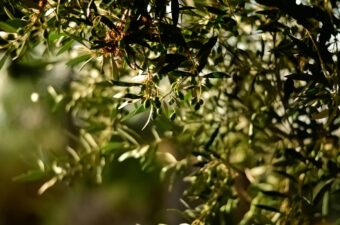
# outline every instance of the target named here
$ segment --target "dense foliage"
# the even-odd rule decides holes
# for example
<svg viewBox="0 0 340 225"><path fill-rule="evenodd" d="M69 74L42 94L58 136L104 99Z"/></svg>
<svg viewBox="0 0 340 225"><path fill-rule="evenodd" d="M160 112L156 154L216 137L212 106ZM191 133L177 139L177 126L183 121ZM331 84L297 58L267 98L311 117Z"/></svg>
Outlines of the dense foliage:
<svg viewBox="0 0 340 225"><path fill-rule="evenodd" d="M17 70L35 68L46 70L62 68L67 77L63 84L46 88L54 100L53 110L65 110L71 116L70 141L63 155L44 155L39 161L39 168L17 178L18 180L47 179L38 192L42 193L59 181L68 183L85 176L93 177L99 184L106 164L113 160L123 161L129 158L137 158L145 170L160 169L162 178L166 180L183 179L188 185L181 202L187 207L182 216L192 224L314 224L325 221L335 221L339 212L340 169L339 62L340 3L336 0L324 1L305 0L298 3L292 0L135 0L39 0L2 0L0 11L0 48L3 53L0 63L1 68L9 58L11 73L14 77Z"/></svg>

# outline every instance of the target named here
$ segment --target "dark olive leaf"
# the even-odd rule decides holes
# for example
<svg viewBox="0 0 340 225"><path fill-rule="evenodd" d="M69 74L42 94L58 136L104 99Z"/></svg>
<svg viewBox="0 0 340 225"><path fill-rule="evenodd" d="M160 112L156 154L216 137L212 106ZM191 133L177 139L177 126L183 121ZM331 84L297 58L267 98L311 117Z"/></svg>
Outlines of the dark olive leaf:
<svg viewBox="0 0 340 225"><path fill-rule="evenodd" d="M178 54L167 54L164 58L164 62L162 59L161 62L163 67L158 71L158 74L165 74L170 72L178 68L181 64L181 63L187 59L184 55Z"/></svg>
<svg viewBox="0 0 340 225"><path fill-rule="evenodd" d="M327 163L327 167L329 172L334 175L336 176L336 174L340 172L337 163L332 160L328 160Z"/></svg>
<svg viewBox="0 0 340 225"><path fill-rule="evenodd" d="M223 78L227 78L232 77L226 73L222 72L211 72L213 73L209 73L202 76L202 77L209 78L219 78L219 79Z"/></svg>
<svg viewBox="0 0 340 225"><path fill-rule="evenodd" d="M174 26L177 26L179 17L179 4L178 0L171 0L171 7L172 19Z"/></svg>
<svg viewBox="0 0 340 225"><path fill-rule="evenodd" d="M162 20L164 16L166 10L167 2L166 0L155 0L155 13L157 17L158 15L160 21L161 20Z"/></svg>
<svg viewBox="0 0 340 225"><path fill-rule="evenodd" d="M285 148L284 155L287 157L291 157L291 159L296 159L300 160L300 161L305 163L307 158L304 156L299 152L292 148L287 148L286 150Z"/></svg>
<svg viewBox="0 0 340 225"><path fill-rule="evenodd" d="M280 213L281 213L281 211L274 207L266 205L260 204L255 204L256 207L262 209L269 211Z"/></svg>
<svg viewBox="0 0 340 225"><path fill-rule="evenodd" d="M90 48L91 50L100 49L105 47L109 44L108 43L102 40L96 40L91 44L91 48Z"/></svg>
<svg viewBox="0 0 340 225"><path fill-rule="evenodd" d="M220 126L218 126L218 128L217 126L211 135L209 139L204 146L204 150L205 148L206 150L210 148L211 144L212 145L218 134L220 129Z"/></svg>
<svg viewBox="0 0 340 225"><path fill-rule="evenodd" d="M264 15L271 19L277 18L280 14L280 11L277 9L270 9L266 10L262 10L255 12L258 14Z"/></svg>
<svg viewBox="0 0 340 225"><path fill-rule="evenodd" d="M141 99L143 96L135 94L129 93L128 93L124 95L123 98L136 99Z"/></svg>
<svg viewBox="0 0 340 225"><path fill-rule="evenodd" d="M172 71L171 75L182 77L193 77L197 75L194 74L189 72L176 70L174 71Z"/></svg>
<svg viewBox="0 0 340 225"><path fill-rule="evenodd" d="M334 179L333 178L323 182L319 182L315 187L313 190L313 205L317 205L323 196L324 196L325 192L330 190L333 183L334 183Z"/></svg>
<svg viewBox="0 0 340 225"><path fill-rule="evenodd" d="M197 9L195 7L191 6L183 6L178 9L180 10L192 10Z"/></svg>
<svg viewBox="0 0 340 225"><path fill-rule="evenodd" d="M290 196L286 193L284 193L276 191L268 191L262 190L259 192L261 192L265 195L276 198L286 198Z"/></svg>
<svg viewBox="0 0 340 225"><path fill-rule="evenodd" d="M226 10L222 10L218 8L210 6L206 6L206 7L208 11L209 12L213 14L220 15L226 15Z"/></svg>
<svg viewBox="0 0 340 225"><path fill-rule="evenodd" d="M223 22L222 26L224 29L232 31L237 30L236 25L237 27L237 22L233 19L229 17L225 16L222 18L224 23Z"/></svg>
<svg viewBox="0 0 340 225"><path fill-rule="evenodd" d="M208 40L209 41L205 43L200 50L197 55L197 57L200 57L204 55L210 54L210 53L212 49L216 43L218 39L218 37L216 36L212 37Z"/></svg>
<svg viewBox="0 0 340 225"><path fill-rule="evenodd" d="M294 91L294 81L290 78L288 78L284 83L284 99L287 100L288 100L290 96Z"/></svg>
<svg viewBox="0 0 340 225"><path fill-rule="evenodd" d="M28 25L28 21L27 21L20 19L16 18L14 19L13 19L6 21L7 24L16 29L18 30L16 31L20 31L17 29L21 28L19 29L24 29L25 26Z"/></svg>
<svg viewBox="0 0 340 225"><path fill-rule="evenodd" d="M135 66L139 68L140 70L140 68L136 62L136 53L134 49L129 45L125 45L125 49L126 55L124 57L126 63L128 64L130 68L134 68Z"/></svg>
<svg viewBox="0 0 340 225"><path fill-rule="evenodd" d="M112 20L107 17L102 15L100 18L102 20L99 20L109 28L112 30L113 30L117 33L120 33L119 29L116 26Z"/></svg>
<svg viewBox="0 0 340 225"><path fill-rule="evenodd" d="M187 47L186 41L185 40L182 34L181 29L173 25L168 24L164 23L160 23L159 25L160 31L160 35L163 42L167 43L171 43L176 44L183 47Z"/></svg>
<svg viewBox="0 0 340 225"><path fill-rule="evenodd" d="M146 33L142 31L137 31L135 32L125 36L124 37L122 40L123 43L124 41L126 45L134 44L138 44L144 47L151 49L151 47L146 40L148 40L149 37L148 37L147 33Z"/></svg>
<svg viewBox="0 0 340 225"><path fill-rule="evenodd" d="M290 79L295 80L307 81L307 82L313 79L312 75L304 73L294 73L292 74L291 74L284 76Z"/></svg>
<svg viewBox="0 0 340 225"><path fill-rule="evenodd" d="M195 64L193 63L196 63L190 60L183 60L180 64L180 65L179 67L188 69L189 70L193 68Z"/></svg>
<svg viewBox="0 0 340 225"><path fill-rule="evenodd" d="M305 56L310 56L316 58L317 56L313 49L313 47L307 45L305 42L298 39L291 35L289 35L289 36L292 41L300 50L300 54L307 55Z"/></svg>
<svg viewBox="0 0 340 225"><path fill-rule="evenodd" d="M273 172L278 174L282 176L287 178L295 183L298 183L296 178L292 175L286 172L287 171L279 170L273 170Z"/></svg>
<svg viewBox="0 0 340 225"><path fill-rule="evenodd" d="M189 41L187 44L190 48L201 49L203 45L201 42L196 40L191 40L193 41Z"/></svg>
<svg viewBox="0 0 340 225"><path fill-rule="evenodd" d="M215 37L210 38L208 42L204 44L200 50L199 51L197 55L199 62L199 64L197 68L197 71L200 72L204 67L206 65L208 56L209 56L212 49L216 43L218 39L216 35Z"/></svg>
<svg viewBox="0 0 340 225"><path fill-rule="evenodd" d="M169 64L166 64L163 68L162 67L158 73L159 74L161 75L166 74L172 71L173 71L179 67L180 63L173 63Z"/></svg>
<svg viewBox="0 0 340 225"><path fill-rule="evenodd" d="M187 57L181 54L166 54L165 58L165 62L168 63L181 63L183 61L187 60Z"/></svg>
<svg viewBox="0 0 340 225"><path fill-rule="evenodd" d="M277 32L282 31L285 27L286 29L286 26L279 22L275 21L272 21L266 24L262 24L264 25L259 26L259 30L262 30L264 32Z"/></svg>

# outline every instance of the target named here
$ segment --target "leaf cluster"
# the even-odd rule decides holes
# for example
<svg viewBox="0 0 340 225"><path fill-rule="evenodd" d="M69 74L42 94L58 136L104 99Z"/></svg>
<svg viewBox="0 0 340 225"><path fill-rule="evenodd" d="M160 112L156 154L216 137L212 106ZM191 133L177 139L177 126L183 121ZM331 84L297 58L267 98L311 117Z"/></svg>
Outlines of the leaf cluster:
<svg viewBox="0 0 340 225"><path fill-rule="evenodd" d="M0 65L3 66L7 58L24 63L44 58L66 63L76 75L69 85L70 89L59 93L49 86L49 91L58 108L65 108L72 116L80 132L76 135L77 145L67 147L68 155L44 163L44 169L38 169L50 179L40 189L41 193L59 181L70 181L87 174L94 175L100 183L103 167L114 158L123 161L129 158L139 159L144 169L160 168L163 178L182 177L189 185L183 196L183 204L187 207L182 216L193 224L310 224L314 221L331 220L338 211L338 199L340 165L339 74L339 5L337 1L303 1L299 4L292 0L272 1L267 0L247 1L221 0L215 1L141 0L137 1L107 0L41 1L37 4L27 5L30 1L3 1L0 14L3 19L0 25L0 47L4 53ZM168 141L176 143L177 150L164 150L161 145ZM28 177L42 177L36 172L31 172Z"/></svg>

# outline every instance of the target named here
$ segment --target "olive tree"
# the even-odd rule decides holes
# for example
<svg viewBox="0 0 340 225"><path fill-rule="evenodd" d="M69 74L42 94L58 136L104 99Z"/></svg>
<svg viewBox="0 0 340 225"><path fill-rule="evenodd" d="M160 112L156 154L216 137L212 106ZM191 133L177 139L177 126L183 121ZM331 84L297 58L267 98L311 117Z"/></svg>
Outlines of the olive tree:
<svg viewBox="0 0 340 225"><path fill-rule="evenodd" d="M339 1L287 0L142 0L135 1L119 0L2 0L0 12L0 47L3 55L0 61L2 67L7 60L16 65L39 65L44 69L67 67L70 73L65 86L47 86L47 90L54 100L54 109L67 110L76 131L69 131L75 141L66 147L65 153L58 156L46 156L39 160L40 167L16 179L38 178L47 180L39 190L41 194L58 182L70 182L87 175L100 183L105 165L112 160L124 161L129 158L138 159L142 168L146 170L160 168L161 179L172 181L182 179L187 185L181 200L186 207L182 214L190 224L314 224L327 221L335 221L339 212L340 165L339 72L339 34L340 24Z"/></svg>

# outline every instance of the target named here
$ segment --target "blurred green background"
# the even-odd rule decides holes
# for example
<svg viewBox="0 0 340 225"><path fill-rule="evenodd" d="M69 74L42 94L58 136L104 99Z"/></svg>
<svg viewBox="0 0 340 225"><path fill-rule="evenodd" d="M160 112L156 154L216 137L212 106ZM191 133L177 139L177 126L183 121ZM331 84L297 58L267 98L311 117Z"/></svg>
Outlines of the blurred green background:
<svg viewBox="0 0 340 225"><path fill-rule="evenodd" d="M169 224L180 224L176 213L166 209L177 208L181 186L177 185L170 194L165 185L162 186L158 170L142 171L138 161L132 159L119 163L114 161L109 165L105 167L103 183L98 185L84 179L68 185L64 184L58 184L42 195L38 195L38 189L44 181L24 182L16 182L12 179L30 169L38 167L38 158L44 157L47 152L54 154L62 154L69 140L65 129L70 126L70 120L67 114L61 110L53 112L51 99L47 93L47 87L51 85L62 88L66 83L69 72L61 67L55 71L41 71L39 66L27 68L23 65L13 63L4 67L0 73L0 161L1 165L0 176L0 225L78 225L97 224L106 225L117 224L121 225L134 224L155 224L162 222Z"/></svg>

